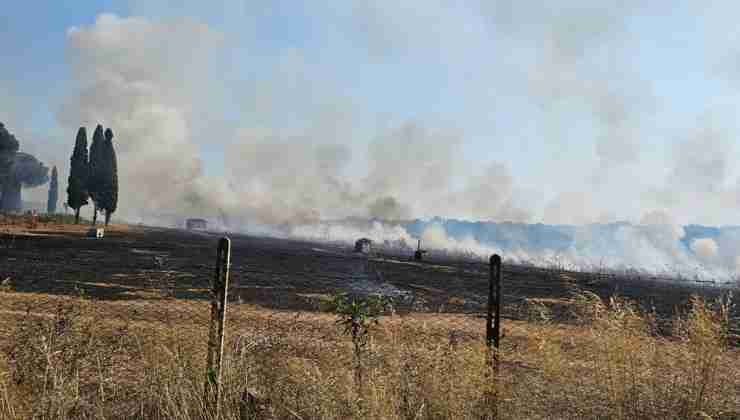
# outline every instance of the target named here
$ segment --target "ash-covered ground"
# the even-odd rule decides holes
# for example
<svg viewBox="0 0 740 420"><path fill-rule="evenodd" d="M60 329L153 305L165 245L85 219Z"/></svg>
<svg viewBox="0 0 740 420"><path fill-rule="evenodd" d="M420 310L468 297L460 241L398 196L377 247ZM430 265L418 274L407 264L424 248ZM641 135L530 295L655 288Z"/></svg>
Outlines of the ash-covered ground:
<svg viewBox="0 0 740 420"><path fill-rule="evenodd" d="M370 294L377 293L395 298L397 311L469 313L474 316L484 313L488 290L488 265L483 261L464 256L444 255L429 255L422 262L413 261L411 252L376 246L369 255L354 252L351 245L310 242L231 234L232 250L229 301L233 304L251 304L275 310L312 311L320 309L322 300L336 293ZM41 227L31 231L7 230L0 235L0 278L6 290L21 294L46 295L82 295L101 300L155 303L164 299L204 302L209 299L209 284L214 274L216 247L220 234L160 228L117 226L108 230L104 239L85 238L84 227ZM575 293L591 291L605 298L616 294L637 300L642 305L669 317L686 304L693 293L715 299L728 289L687 282L651 279L645 277L559 271L507 264L504 254L503 283L504 317L516 318L526 317L526 303L534 300L549 307L554 314L565 314Z"/></svg>

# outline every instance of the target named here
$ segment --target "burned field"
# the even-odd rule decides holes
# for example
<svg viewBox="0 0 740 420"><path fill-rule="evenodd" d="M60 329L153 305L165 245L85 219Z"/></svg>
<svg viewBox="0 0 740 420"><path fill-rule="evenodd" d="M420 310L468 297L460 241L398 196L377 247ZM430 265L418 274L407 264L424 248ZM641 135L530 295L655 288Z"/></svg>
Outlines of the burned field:
<svg viewBox="0 0 740 420"><path fill-rule="evenodd" d="M251 304L274 310L302 311L318 309L321 298L344 292L355 294L381 294L393 297L399 310L419 312L483 313L487 298L489 269L486 262L461 256L430 255L422 261L413 261L413 253L380 248L368 255L354 252L350 245L317 243L233 234L229 300L233 304ZM29 232L7 231L0 236L0 271L7 291L37 295L85 295L98 300L155 303L161 300L207 301L210 283L214 274L216 245L219 235L163 228L117 227L108 231L104 239L85 238L84 228L46 229L42 226ZM645 308L654 309L663 316L669 316L687 304L692 293L714 299L727 289L678 281L653 280L637 277L575 272L507 265L504 254L503 283L504 315L511 318L520 318L526 302L534 300L553 307L556 312L577 292L587 290L605 298L616 295L636 300Z"/></svg>
<svg viewBox="0 0 740 420"><path fill-rule="evenodd" d="M740 376L736 338L728 338L723 319L725 308L691 299L696 294L711 302L728 290L690 284L512 266L503 264L503 335L495 381L488 369L484 327L489 267L485 262L464 257L430 253L415 262L412 252L375 247L369 254L357 253L350 244L329 244L231 234L231 265L225 337L222 418L239 419L440 419L506 418L693 418L698 411L720 419L740 416ZM41 224L32 228L0 228L0 375L0 418L97 418L188 419L215 418L211 407L202 403L210 316L210 284L215 272L217 233L114 225L102 239L87 238L85 226ZM327 311L326 302L338 293L380 294L393 298L393 310L385 313L369 333L370 340L359 348L337 325L337 313ZM636 302L645 312L637 311L624 300L608 301L615 294Z"/></svg>

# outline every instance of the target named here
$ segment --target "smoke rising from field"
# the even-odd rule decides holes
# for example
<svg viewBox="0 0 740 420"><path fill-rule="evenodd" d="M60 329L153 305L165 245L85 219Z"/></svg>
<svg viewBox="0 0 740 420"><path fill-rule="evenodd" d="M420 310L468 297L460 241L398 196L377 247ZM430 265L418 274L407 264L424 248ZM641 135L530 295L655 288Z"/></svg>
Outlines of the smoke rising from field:
<svg viewBox="0 0 740 420"><path fill-rule="evenodd" d="M19 147L19 143L15 136L9 132L2 122L0 122L0 154L5 155L14 153L18 151Z"/></svg>
<svg viewBox="0 0 740 420"><path fill-rule="evenodd" d="M12 134L5 128L4 124L0 122L0 192L2 189L3 181L9 176L13 162L14 157L19 148L19 143L13 134Z"/></svg>
<svg viewBox="0 0 740 420"><path fill-rule="evenodd" d="M213 51L222 47L223 37L208 27L195 21L179 19L161 21L100 15L94 25L70 29L68 37L80 94L71 98L59 117L69 127L100 122L118 129L122 167L122 188L131 188L127 204L122 203L121 214L136 218L161 212L216 211L251 215L263 223L287 223L351 216L389 219L434 216L462 217L481 220L533 221L534 215L505 163L493 161L482 171L471 170L459 152L466 134L460 130L431 128L422 122L408 121L367 133L367 148L349 147L353 129L341 127L345 115L318 116L307 129L287 130L283 127L244 127L231 139L202 139L203 132L195 132L199 115L218 70L208 64ZM576 61L594 41L586 42L560 28L559 16L542 15L533 23L536 34L554 41L541 56L542 64L560 70L538 72L539 78L530 81L530 89L543 100L553 101L567 94L575 97L589 92L587 99L610 133L625 120L626 101L603 92L592 93L597 84L571 80L566 92L552 92L576 66ZM288 60L290 67L282 69L284 80L268 81L259 85L265 99L256 106L276 114L289 109L290 100L301 102L300 94L321 95L299 83L295 90L281 91L282 82L295 80L303 70L300 58ZM213 142L226 144L225 179L205 177L198 147ZM630 147L597 146L601 158L623 162ZM366 167L355 162L358 150L366 160ZM273 110L266 101L287 105ZM220 198L209 193L213 190L224 192ZM591 213L575 221L589 221ZM338 124L326 119L339 117ZM324 94L329 101L335 98L329 93Z"/></svg>
<svg viewBox="0 0 740 420"><path fill-rule="evenodd" d="M521 48L535 48L537 52L528 67L529 89L533 98L541 104L553 118L573 118L569 110L576 106L582 119L590 123L600 170L631 163L638 159L640 150L638 134L640 119L646 117L651 108L650 87L635 74L628 62L619 61L624 50L630 48L629 18L647 9L635 1L618 2L611 4L595 4L589 1L577 0L546 4L534 1L495 0L481 3L485 15L492 20L497 34L515 39L515 46ZM558 113L565 107L566 113Z"/></svg>
<svg viewBox="0 0 740 420"><path fill-rule="evenodd" d="M74 74L78 85L78 94L69 98L59 115L62 124L69 128L71 139L74 132L71 128L80 125L92 127L99 123L114 129L118 135L115 144L118 153L121 205L121 216L132 218L180 209L187 212L189 204L198 205L197 200L185 200L190 196L199 194L203 180L202 165L198 148L191 134L192 121L199 117L194 108L203 86L198 80L207 76L205 69L209 51L220 42L220 36L203 24L188 20L171 23L150 21L143 18L121 19L112 15L100 15L93 26L69 29L67 36Z"/></svg>
<svg viewBox="0 0 740 420"><path fill-rule="evenodd" d="M15 156L12 167L13 177L24 187L36 187L46 184L49 180L49 168L47 167L34 156L26 153L17 153Z"/></svg>
<svg viewBox="0 0 740 420"><path fill-rule="evenodd" d="M19 153L20 143L12 133L0 122L0 210L22 210L21 188L40 186L48 182L49 169L34 156L26 153Z"/></svg>
<svg viewBox="0 0 740 420"><path fill-rule="evenodd" d="M134 218L172 212L184 215L194 212L214 214L220 211L237 216L247 216L255 222L269 224L302 223L349 216L395 218L440 215L463 215L482 218L509 217L521 222L530 216L511 201L513 183L504 164L495 164L481 177L470 177L455 149L463 141L459 132L440 130L430 130L411 121L380 132L369 143L367 151L368 169L354 168L349 140L330 132L328 123L304 132L293 132L279 128L242 128L226 148L224 178L205 177L198 148L219 139L197 139L193 122L198 116L205 89L187 88L191 82L214 75L207 64L209 55L222 41L220 36L204 25L189 21L154 22L141 18L121 18L102 14L92 26L71 29L68 34L74 69L81 91L68 102L59 118L70 126L99 122L116 129L121 167L121 215ZM452 184L459 177L464 185L456 191ZM191 62L203 64L192 69ZM483 193L487 194L486 200L477 197Z"/></svg>
<svg viewBox="0 0 740 420"><path fill-rule="evenodd" d="M350 94L348 86L322 73L321 60L299 49L279 51L269 76L258 74L244 83L224 87L237 92L240 115L228 126L210 118L228 108L218 90L227 63L221 55L239 41L195 19L99 16L93 24L70 28L67 38L77 89L58 113L60 122L72 132L80 125L103 124L116 130L121 190L120 215L132 221L171 222L192 215L210 217L229 229L253 229L279 225L298 235L321 237L322 221L351 217L397 220L436 216L474 220L583 224L630 219L634 223L606 235L594 228L575 229L573 246L562 252L572 261L592 264L603 255L625 265L704 264L734 265L740 251L737 241L716 239L716 250L706 240L688 248L680 246L682 224L701 221L709 212L725 219L739 207L740 183L735 182L728 133L716 120L698 121L694 133L666 132L670 172L644 166L645 140L655 135L657 110L667 105L655 97L651 83L631 62L640 41L632 34L629 20L650 10L640 1L608 6L577 0L545 6L541 2L496 0L454 9L426 2L402 6L394 2L352 3L330 10L321 6L305 11L316 22L334 19L327 42L332 47L345 39L380 62L417 55L433 69L443 67L464 81L450 80L482 122L489 115L472 108L492 107L508 121L512 112L522 112L514 123L534 127L552 158L513 163L498 150L529 133L487 137L486 157L463 153L471 132L480 130L422 114L398 115L378 124L380 113ZM523 247L487 245L483 241L430 227L424 242L457 249L499 250L518 257L544 258L554 251L544 248L538 253ZM201 155L203 150L223 150L223 171L207 171ZM403 234L391 225L369 229L384 238ZM508 112L508 95L526 98L527 104ZM539 180L521 180L526 172L517 163L544 175ZM387 103L405 93L388 91ZM695 205L697 199L710 204L705 211Z"/></svg>

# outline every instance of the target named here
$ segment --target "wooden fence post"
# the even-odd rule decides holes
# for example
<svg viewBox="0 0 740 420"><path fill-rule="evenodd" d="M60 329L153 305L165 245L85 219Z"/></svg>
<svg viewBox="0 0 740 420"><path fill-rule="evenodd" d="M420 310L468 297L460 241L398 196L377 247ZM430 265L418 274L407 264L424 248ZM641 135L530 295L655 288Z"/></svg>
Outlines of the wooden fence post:
<svg viewBox="0 0 740 420"><path fill-rule="evenodd" d="M221 374L224 340L226 307L230 260L230 240L224 236L219 242L217 254L216 270L211 293L212 297L211 306L211 319L207 355L206 380L204 391L207 405L213 405L215 411L215 418L220 418L221 398Z"/></svg>

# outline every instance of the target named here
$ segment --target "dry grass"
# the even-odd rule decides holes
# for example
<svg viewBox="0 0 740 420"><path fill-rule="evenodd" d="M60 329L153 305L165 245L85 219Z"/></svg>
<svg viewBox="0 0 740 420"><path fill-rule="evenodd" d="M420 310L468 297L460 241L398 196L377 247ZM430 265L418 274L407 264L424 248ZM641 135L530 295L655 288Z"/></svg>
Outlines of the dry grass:
<svg viewBox="0 0 740 420"><path fill-rule="evenodd" d="M275 312L248 305L233 305L227 323L229 334L225 361L223 418L232 419L462 419L499 418L588 418L633 419L740 418L740 353L729 344L725 306L711 305L695 298L688 312L675 318L671 336L658 335L655 320L620 298L605 302L594 295L583 294L573 305L581 322L574 326L554 323L535 307L536 322L506 322L498 374L492 378L483 341L483 320L462 315L422 314L384 317L371 331L368 349L363 355L363 384L355 384L352 342L338 330L333 314ZM208 312L207 305L175 300L164 300L159 307L171 308L165 315L146 314L147 307L136 306L136 316L126 317L123 305L70 297L51 299L53 309L43 314L16 310L0 314L3 328L0 332L0 418L5 419L129 419L201 419L214 417L203 402L206 323L182 321L182 311ZM1 293L3 301L30 300L13 293Z"/></svg>
<svg viewBox="0 0 740 420"><path fill-rule="evenodd" d="M14 215L0 214L0 233L9 234L32 234L37 232L48 233L83 234L90 228L91 221L81 217L79 225L74 223L74 216L69 214L41 214L34 218L33 216L22 214ZM126 224L119 224L111 223L105 228L109 231L120 232L125 232L130 231L133 227ZM99 227L103 227L103 223L99 223Z"/></svg>

